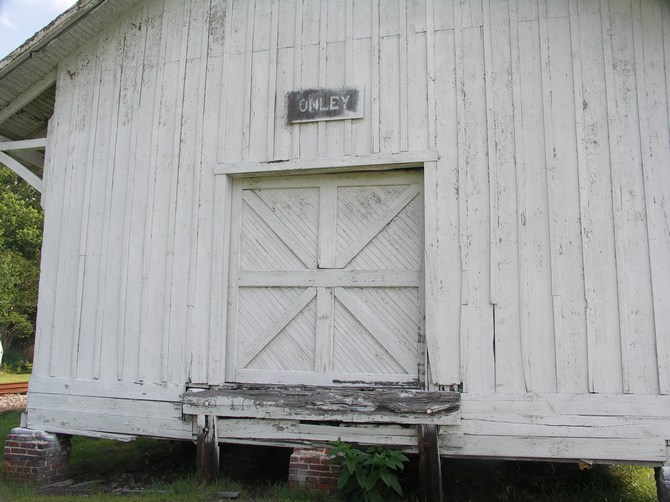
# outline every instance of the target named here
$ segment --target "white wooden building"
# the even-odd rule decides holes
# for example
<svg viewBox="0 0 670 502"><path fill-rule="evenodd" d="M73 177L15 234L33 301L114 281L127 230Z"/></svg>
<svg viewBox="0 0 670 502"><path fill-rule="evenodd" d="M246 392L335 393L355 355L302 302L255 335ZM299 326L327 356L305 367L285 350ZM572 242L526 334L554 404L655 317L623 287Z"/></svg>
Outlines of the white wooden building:
<svg viewBox="0 0 670 502"><path fill-rule="evenodd" d="M39 153L21 156L18 147L46 148L42 196L46 213L35 364L25 420L27 428L128 440L142 435L191 440L207 419L221 441L290 444L337 439L416 447L415 423L437 424L441 455L660 464L668 461L670 414L670 3L662 0L83 0L0 63L0 150L18 152L8 161L17 170L39 166ZM357 409L355 399L327 414L245 394L248 384L295 386L319 386L430 390L432 403L391 425ZM287 93L304 89L358 89L358 118L287 123ZM442 405L455 395L461 399L457 410Z"/></svg>

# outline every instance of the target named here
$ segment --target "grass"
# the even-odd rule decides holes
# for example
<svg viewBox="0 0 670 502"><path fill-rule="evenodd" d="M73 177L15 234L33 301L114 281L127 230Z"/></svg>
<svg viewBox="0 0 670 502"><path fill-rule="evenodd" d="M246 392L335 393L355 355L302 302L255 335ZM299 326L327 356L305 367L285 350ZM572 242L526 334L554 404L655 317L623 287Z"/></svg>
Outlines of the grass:
<svg viewBox="0 0 670 502"><path fill-rule="evenodd" d="M240 501L299 501L312 502L337 500L304 492L289 492L285 482L286 452L279 449L260 449L255 452L249 447L228 447L223 450L224 475L212 486L202 486L194 473L195 450L193 444L144 439L129 443L74 437L72 443L71 473L76 482L95 481L92 495L39 496L33 488L0 482L0 501L31 502L35 500L61 502L90 500L103 501L207 501L222 500L217 494L224 491L240 492ZM443 464L445 499L451 501L620 501L643 502L656 500L653 469L627 466L598 466L582 471L576 464L459 460L448 459ZM404 474L403 484L409 500L418 500L418 475L416 462L412 462ZM20 421L20 412L0 413L0 440ZM107 493L102 488L113 488L116 481L122 486L131 486L135 483L149 488L143 493L135 495Z"/></svg>
<svg viewBox="0 0 670 502"><path fill-rule="evenodd" d="M2 371L4 372L0 372L0 383L13 383L28 382L30 378L31 374L19 374L9 373Z"/></svg>

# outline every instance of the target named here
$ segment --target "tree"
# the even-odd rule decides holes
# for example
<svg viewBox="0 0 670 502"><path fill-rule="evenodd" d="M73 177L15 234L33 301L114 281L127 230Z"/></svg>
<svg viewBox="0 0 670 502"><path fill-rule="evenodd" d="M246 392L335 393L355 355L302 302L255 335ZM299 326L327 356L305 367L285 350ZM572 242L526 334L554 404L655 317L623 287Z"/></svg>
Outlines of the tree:
<svg viewBox="0 0 670 502"><path fill-rule="evenodd" d="M40 194L6 167L0 165L0 338L6 351L13 346L18 348L30 346L34 340L41 243L42 239L43 212L40 206Z"/></svg>

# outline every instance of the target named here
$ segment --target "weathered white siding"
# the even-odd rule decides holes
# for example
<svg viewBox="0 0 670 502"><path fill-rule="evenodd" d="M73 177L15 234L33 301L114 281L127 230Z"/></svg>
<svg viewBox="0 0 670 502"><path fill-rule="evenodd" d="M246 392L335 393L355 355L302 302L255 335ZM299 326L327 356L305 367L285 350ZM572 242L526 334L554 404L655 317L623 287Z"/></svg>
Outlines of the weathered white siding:
<svg viewBox="0 0 670 502"><path fill-rule="evenodd" d="M441 385L462 384L467 394L609 394L667 395L670 390L670 132L670 6L664 0L255 0L146 0L60 66L56 111L50 127L46 176L46 218L35 376L123 383L146 382L174 385L223 382L225 369L226 251L230 182L225 170L240 163L433 151L439 154L436 173L427 176L426 207L435 211L435 284L429 291L434 327L427 340L431 383ZM284 97L288 90L343 85L364 86L365 119L286 125Z"/></svg>

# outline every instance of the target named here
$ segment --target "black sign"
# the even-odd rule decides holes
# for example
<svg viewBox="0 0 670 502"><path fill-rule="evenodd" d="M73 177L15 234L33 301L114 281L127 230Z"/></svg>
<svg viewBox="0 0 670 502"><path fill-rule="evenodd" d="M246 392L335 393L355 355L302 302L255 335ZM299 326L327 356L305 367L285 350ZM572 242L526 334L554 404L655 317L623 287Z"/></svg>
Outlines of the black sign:
<svg viewBox="0 0 670 502"><path fill-rule="evenodd" d="M287 96L287 123L295 123L328 120L341 120L363 117L362 94L357 88L337 88L335 89L307 89L289 92Z"/></svg>

